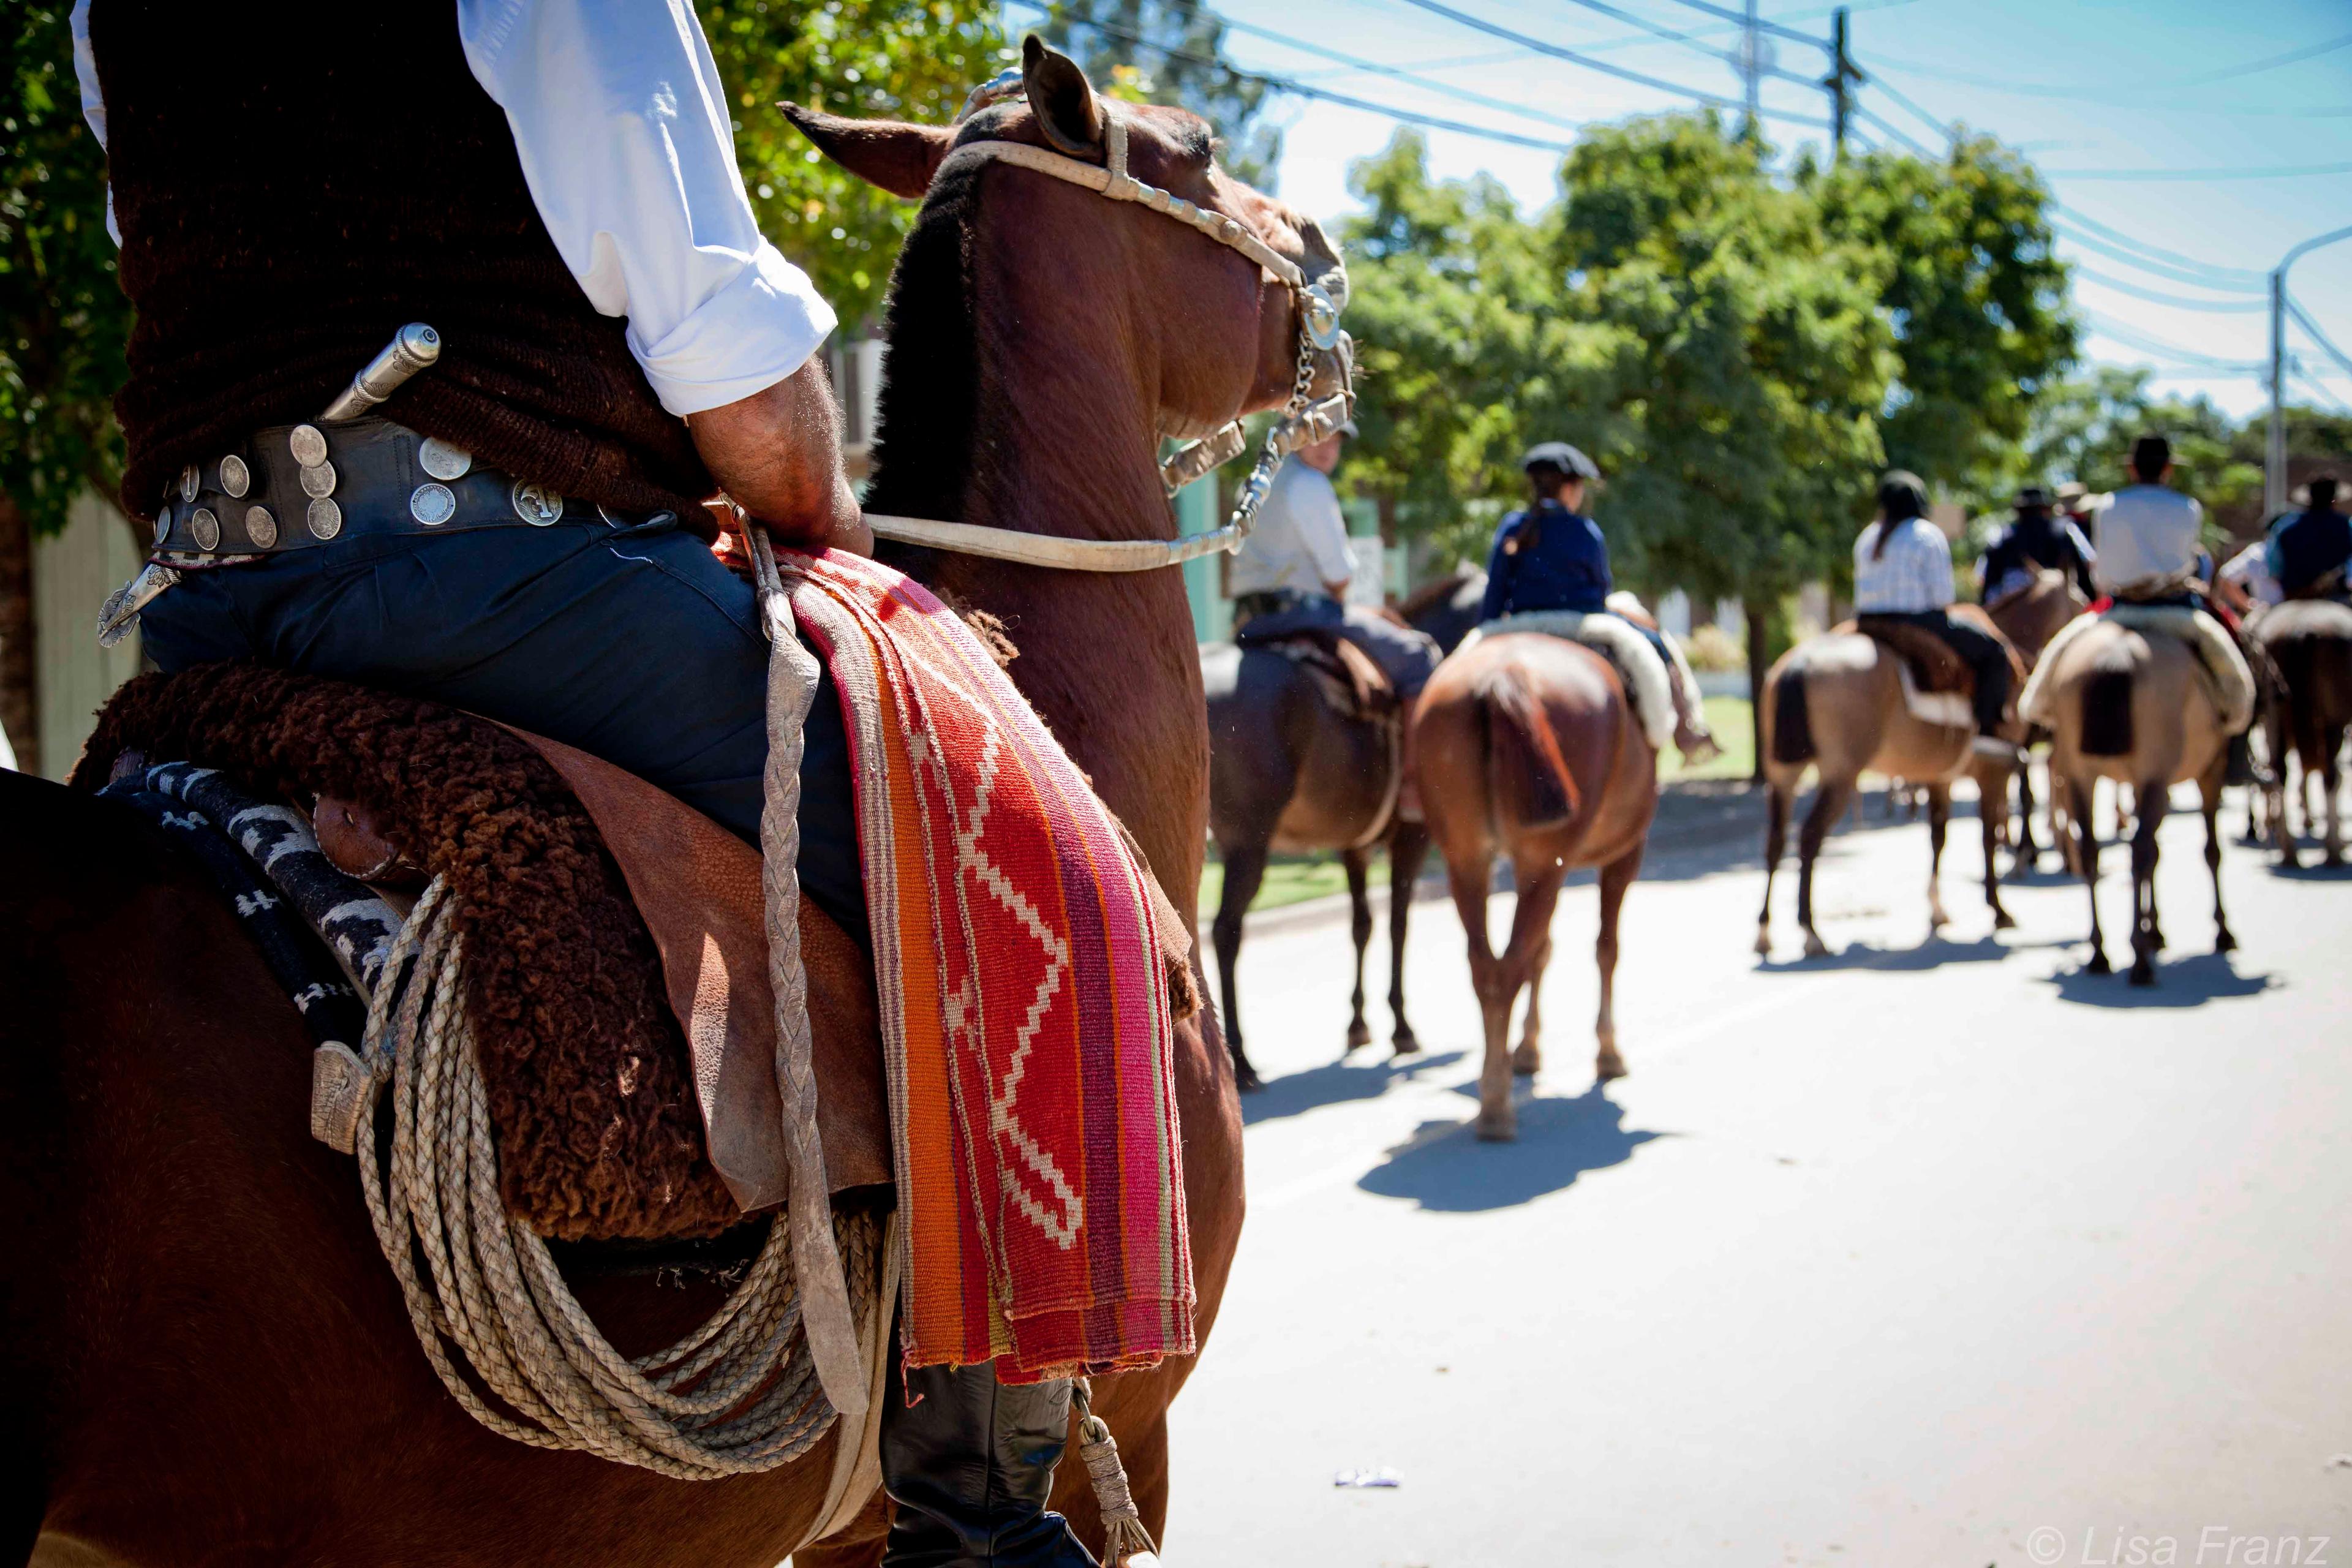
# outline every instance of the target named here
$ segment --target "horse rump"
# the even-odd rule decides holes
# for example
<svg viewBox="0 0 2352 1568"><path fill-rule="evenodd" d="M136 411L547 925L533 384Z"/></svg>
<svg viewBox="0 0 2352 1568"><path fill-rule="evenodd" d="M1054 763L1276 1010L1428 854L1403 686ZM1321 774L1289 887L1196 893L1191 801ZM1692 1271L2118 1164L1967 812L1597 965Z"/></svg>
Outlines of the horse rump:
<svg viewBox="0 0 2352 1568"><path fill-rule="evenodd" d="M1782 670L1775 683L1771 711L1771 757L1776 763L1798 765L1811 760L1816 752L1811 731L1805 679L1802 669L1792 666Z"/></svg>
<svg viewBox="0 0 2352 1568"><path fill-rule="evenodd" d="M1507 664L1496 669L1478 691L1486 723L1491 799L1522 828L1553 827L1572 818L1580 804L1577 787L1544 706L1521 670Z"/></svg>
<svg viewBox="0 0 2352 1568"><path fill-rule="evenodd" d="M2090 672L2081 689L2081 752L2084 756L2108 757L2130 755L2134 748L2133 682L2130 671L2125 669L2099 669Z"/></svg>

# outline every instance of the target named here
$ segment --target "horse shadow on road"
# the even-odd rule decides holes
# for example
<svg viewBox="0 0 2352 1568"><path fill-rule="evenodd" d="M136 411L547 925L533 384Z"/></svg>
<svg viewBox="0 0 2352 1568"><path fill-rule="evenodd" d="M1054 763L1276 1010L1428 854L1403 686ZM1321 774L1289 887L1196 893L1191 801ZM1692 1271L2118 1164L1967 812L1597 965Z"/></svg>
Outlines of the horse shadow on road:
<svg viewBox="0 0 2352 1568"><path fill-rule="evenodd" d="M2185 1009L2212 1001L2251 996L2276 987L2281 984L2270 972L2239 973L2228 953L2205 952L2168 962L2159 957L2156 986L2131 986L2122 967L2129 959L2126 952L2113 974L2095 974L2081 967L2064 969L2048 977L2061 1001L2116 1009Z"/></svg>
<svg viewBox="0 0 2352 1568"><path fill-rule="evenodd" d="M1323 1106L1380 1098L1392 1086L1433 1069L1452 1067L1464 1059L1465 1052L1459 1050L1415 1054L1373 1061L1365 1051L1314 1068L1265 1080L1263 1087L1242 1097L1243 1119L1245 1126L1297 1115Z"/></svg>
<svg viewBox="0 0 2352 1568"><path fill-rule="evenodd" d="M1957 942L1937 935L1908 949L1884 948L1865 942L1853 942L1835 952L1821 957L1759 961L1756 973L1769 974L1800 974L1858 969L1889 972L1922 972L1948 963L1998 962L2012 951L2011 945L1987 935L1969 942Z"/></svg>
<svg viewBox="0 0 2352 1568"><path fill-rule="evenodd" d="M1672 1134L1624 1128L1623 1112L1597 1085L1572 1098L1538 1096L1525 1090L1515 1096L1518 1113L1518 1139L1511 1143L1480 1143L1469 1121L1428 1121L1357 1183L1361 1190L1380 1196L1410 1199L1423 1210L1450 1213L1479 1213L1516 1206L1570 1186L1584 1173L1626 1163L1640 1145ZM1475 1099L1475 1082L1461 1090Z"/></svg>

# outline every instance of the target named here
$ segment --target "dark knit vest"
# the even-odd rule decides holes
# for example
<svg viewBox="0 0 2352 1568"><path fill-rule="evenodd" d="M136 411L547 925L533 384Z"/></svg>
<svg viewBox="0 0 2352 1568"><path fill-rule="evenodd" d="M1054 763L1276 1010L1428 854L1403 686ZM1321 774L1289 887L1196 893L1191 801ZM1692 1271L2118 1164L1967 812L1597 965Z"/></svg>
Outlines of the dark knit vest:
<svg viewBox="0 0 2352 1568"><path fill-rule="evenodd" d="M149 518L184 464L211 462L255 428L313 418L405 321L425 321L442 335L442 355L377 412L465 447L480 461L578 498L632 511L673 507L700 531L709 521L697 502L714 489L681 421L664 411L625 345L625 321L596 313L538 218L504 113L474 79L458 39L453 0L371 0L345 6L268 0L221 5L178 0L94 0L89 26L108 119L110 187L123 242L119 277L137 313L128 349L130 377L115 403L130 451L122 500L132 514Z"/></svg>

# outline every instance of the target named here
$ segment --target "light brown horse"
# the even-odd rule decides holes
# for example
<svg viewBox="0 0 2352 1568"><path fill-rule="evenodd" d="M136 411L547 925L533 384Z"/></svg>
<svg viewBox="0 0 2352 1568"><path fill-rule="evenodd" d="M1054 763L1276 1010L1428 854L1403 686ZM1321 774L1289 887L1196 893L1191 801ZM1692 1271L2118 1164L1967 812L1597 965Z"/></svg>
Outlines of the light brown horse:
<svg viewBox="0 0 2352 1568"><path fill-rule="evenodd" d="M2022 669L2030 675L2051 639L2067 623L2089 607L2071 573L2044 567L2032 582L2014 589L1984 606L1987 616L2015 649ZM2016 863L2030 870L2042 854L2033 834L2034 799L2032 768L2030 758L2016 769ZM2030 729L2022 739L2029 752L2037 737ZM2051 829L2054 847L2061 832L2055 820Z"/></svg>
<svg viewBox="0 0 2352 1568"><path fill-rule="evenodd" d="M1931 934L1949 921L1940 896L1940 863L1947 838L1952 783L1965 775L1978 782L1987 899L1997 930L2015 923L2000 902L1996 847L2005 826L2009 767L1973 752L1974 726L1929 722L1914 714L1905 700L1898 657L1876 637L1841 628L1793 647L1772 666L1759 696L1768 792L1767 876L1755 951L1771 955L1771 890L1784 850L1795 793L1809 765L1819 772L1815 797L1801 832L1797 914L1808 958L1830 952L1814 924L1812 889L1816 862L1823 843L1866 769L1923 787L1927 796L1931 852L1928 900ZM2022 669L2011 652L2015 686L2022 687ZM1993 629L1977 610L1977 624Z"/></svg>
<svg viewBox="0 0 2352 1568"><path fill-rule="evenodd" d="M2336 600L2307 597L2273 605L2251 623L2252 635L2280 675L2280 687L2273 701L2273 825L2283 860L2289 866L2300 865L2300 851L2288 826L2286 777L2290 754L2303 769L2302 809L2304 832L2316 830L2308 794L2315 778L2325 791L2324 863L2333 866L2343 863L2340 757L2348 726L2352 726L2352 608Z"/></svg>
<svg viewBox="0 0 2352 1568"><path fill-rule="evenodd" d="M1600 868L1599 995L1595 1076L1604 1081L1625 1075L1613 1019L1613 982L1622 900L1640 867L1657 802L1657 760L1615 671L1602 657L1570 640L1537 632L1486 637L1449 657L1432 678L1415 711L1417 763L1429 829L1447 865L1452 894L1465 928L1473 985L1481 1005L1486 1039L1476 1127L1480 1139L1507 1140L1517 1135L1512 1079L1541 1068L1539 987L1551 952L1550 921L1567 873L1588 867ZM1509 938L1499 956L1491 948L1486 905L1494 861L1499 854L1511 866L1517 898ZM1507 1044L1513 1008L1523 987L1529 995L1522 1037L1515 1051Z"/></svg>
<svg viewBox="0 0 2352 1568"><path fill-rule="evenodd" d="M309 1135L307 1036L233 914L120 807L12 774L0 776L0 1042L11 1068L0 1080L0 1416L12 1461L0 1473L0 1520L17 1562L45 1538L57 1561L702 1565L771 1568L813 1524L826 1486L833 1436L795 1467L701 1484L507 1441L468 1418L429 1371L365 1216L353 1164ZM795 114L804 132L853 172L926 205L894 279L877 510L1097 539L1166 538L1172 530L1157 468L1159 434L1279 405L1289 392L1297 342L1291 295L1238 254L1153 212L998 163L929 184L957 135L1100 147L1097 102L1074 64L1031 51L1027 100L951 130ZM1189 615L1178 572L1103 578L958 559L914 562L933 585L1007 622L1025 648L1011 672L1189 912L1202 861L1207 744ZM1243 1219L1239 1107L1225 1056L1205 1015L1179 1029L1174 1056L1201 1334L1213 1326ZM1177 110L1127 107L1136 174L1230 216L1316 273L1337 261L1312 226L1213 168L1207 126ZM1095 1403L1116 1431L1146 1522L1160 1529L1169 1493L1166 1413L1190 1360L1098 1383ZM667 1342L713 1303L639 1273L583 1293L625 1352ZM803 1568L879 1560L879 1500L847 1538L799 1554ZM812 1012L824 1015L871 1000L870 975L829 974L812 963ZM1055 1497L1087 1540L1103 1538L1082 1467L1066 1463Z"/></svg>
<svg viewBox="0 0 2352 1568"><path fill-rule="evenodd" d="M2056 651L2042 677L2053 739L2051 763L2054 795L2062 795L2077 840L2076 863L2090 896L2089 973L2109 973L2096 902L2099 844L2092 812L2094 785L2101 778L2133 789L2135 817L2131 861L2134 903L2132 984L2156 984L2155 956L2164 944L2155 899L2158 827L2168 812L2171 784L2193 779L2199 786L2207 837L2205 857L2213 882L2217 952L2235 949L2221 900L2220 807L2227 759L2227 739L2219 711L2189 644L2174 636L2145 634L2108 621L2086 629Z"/></svg>

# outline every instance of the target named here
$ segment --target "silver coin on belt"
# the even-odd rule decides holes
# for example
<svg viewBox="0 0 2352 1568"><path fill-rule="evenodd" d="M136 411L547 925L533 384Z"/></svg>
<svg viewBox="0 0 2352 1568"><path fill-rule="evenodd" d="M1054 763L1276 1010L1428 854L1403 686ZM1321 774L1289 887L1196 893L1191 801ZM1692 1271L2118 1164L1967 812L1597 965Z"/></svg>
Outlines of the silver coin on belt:
<svg viewBox="0 0 2352 1568"><path fill-rule="evenodd" d="M306 510L305 523L312 536L323 542L332 540L341 531L343 521L339 503L329 498L322 497L310 500Z"/></svg>
<svg viewBox="0 0 2352 1568"><path fill-rule="evenodd" d="M324 434L312 425L301 424L292 427L288 437L289 448L298 465L304 467L314 466L325 462L330 452Z"/></svg>
<svg viewBox="0 0 2352 1568"><path fill-rule="evenodd" d="M510 505L519 519L534 526L549 526L562 520L564 509L564 497L540 485L518 480L511 486L509 494Z"/></svg>
<svg viewBox="0 0 2352 1568"><path fill-rule="evenodd" d="M463 477L471 469L472 458L468 451L439 437L428 437L424 439L418 449L418 463L429 476L437 480L453 481Z"/></svg>
<svg viewBox="0 0 2352 1568"><path fill-rule="evenodd" d="M248 540L257 549L267 550L274 548L279 538L279 529L275 516L267 506L257 504L247 509L245 514L245 528Z"/></svg>
<svg viewBox="0 0 2352 1568"><path fill-rule="evenodd" d="M196 507L190 517L190 528L195 542L201 550L210 552L218 548L221 537L220 525L215 513L209 508Z"/></svg>
<svg viewBox="0 0 2352 1568"><path fill-rule="evenodd" d="M222 490L234 499L241 499L248 493L251 482L251 473L248 466L241 457L232 454L221 458L218 467Z"/></svg>
<svg viewBox="0 0 2352 1568"><path fill-rule="evenodd" d="M420 523L434 528L449 521L456 510L456 497L446 486L436 482L430 482L415 487L410 497L409 509L413 517Z"/></svg>
<svg viewBox="0 0 2352 1568"><path fill-rule="evenodd" d="M332 495L337 489L338 474L331 462L322 460L315 464L305 464L299 469L299 482L305 495L314 500Z"/></svg>
<svg viewBox="0 0 2352 1568"><path fill-rule="evenodd" d="M183 502L193 502L201 489L201 478L197 465L190 464L184 467L179 481L179 491Z"/></svg>

